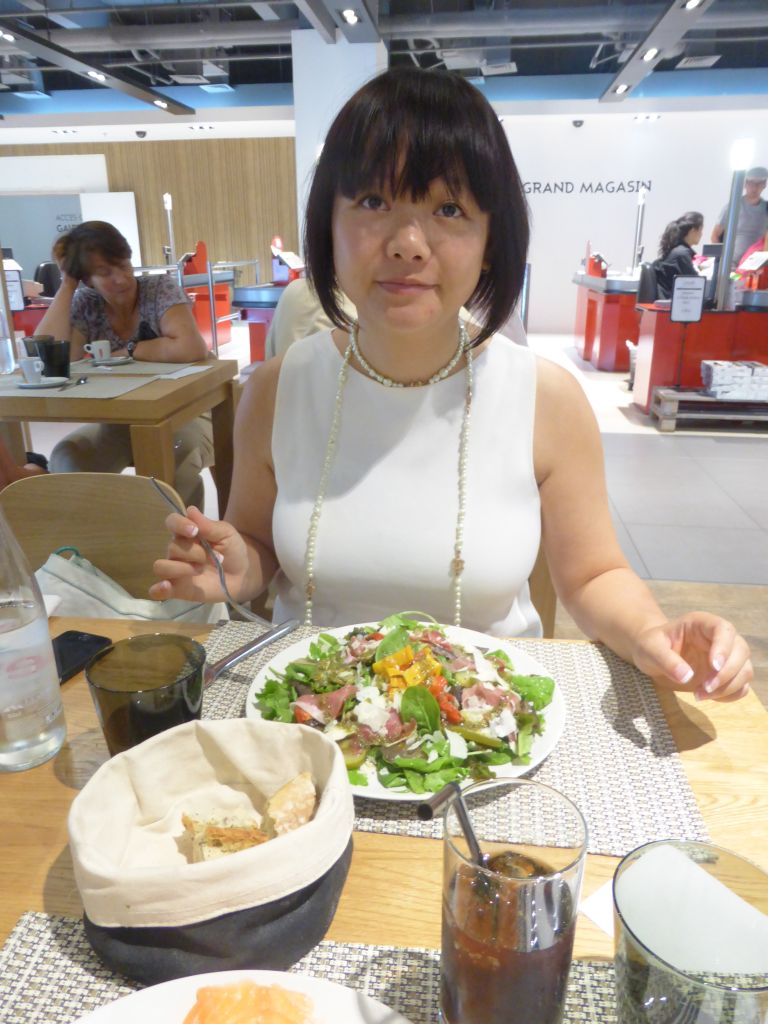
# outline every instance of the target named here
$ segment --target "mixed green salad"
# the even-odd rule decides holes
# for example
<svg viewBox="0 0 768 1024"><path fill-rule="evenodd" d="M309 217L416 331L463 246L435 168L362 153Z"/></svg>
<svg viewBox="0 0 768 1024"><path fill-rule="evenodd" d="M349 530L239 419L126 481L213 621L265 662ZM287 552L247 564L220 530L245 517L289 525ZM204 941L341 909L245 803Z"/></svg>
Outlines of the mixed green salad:
<svg viewBox="0 0 768 1024"><path fill-rule="evenodd" d="M551 703L555 684L550 677L517 674L509 655L502 650L484 651L450 642L443 626L418 621L403 613L391 616L375 626L355 627L341 639L323 632L310 644L307 656L290 662L282 672L273 670L254 700L263 718L286 722L299 722L321 729L341 746L352 785L365 787L373 774L386 789L424 794L437 791L449 782L493 778L495 766L529 764L533 738L545 731L544 709Z"/></svg>

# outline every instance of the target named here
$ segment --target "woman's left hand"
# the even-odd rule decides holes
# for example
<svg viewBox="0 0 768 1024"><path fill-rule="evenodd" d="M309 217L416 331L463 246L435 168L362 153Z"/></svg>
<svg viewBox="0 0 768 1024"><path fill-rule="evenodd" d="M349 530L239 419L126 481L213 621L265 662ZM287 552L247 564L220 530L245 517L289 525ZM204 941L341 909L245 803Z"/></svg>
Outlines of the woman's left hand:
<svg viewBox="0 0 768 1024"><path fill-rule="evenodd" d="M730 622L718 616L703 612L693 612L642 632L636 639L633 659L637 667L665 687L693 692L698 700L734 701L746 695L754 673L747 643Z"/></svg>

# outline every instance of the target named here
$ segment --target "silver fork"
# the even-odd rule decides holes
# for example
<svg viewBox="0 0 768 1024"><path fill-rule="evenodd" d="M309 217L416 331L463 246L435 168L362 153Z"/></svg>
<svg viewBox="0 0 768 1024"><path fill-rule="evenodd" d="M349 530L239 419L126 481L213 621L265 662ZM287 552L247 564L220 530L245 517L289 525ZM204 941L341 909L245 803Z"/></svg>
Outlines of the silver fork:
<svg viewBox="0 0 768 1024"><path fill-rule="evenodd" d="M86 383L88 380L88 376L82 376L75 380L71 380L64 384L60 386L57 390L62 391L69 388Z"/></svg>
<svg viewBox="0 0 768 1024"><path fill-rule="evenodd" d="M229 592L222 565L209 543L198 535L197 539L208 556L211 563L215 568L228 605L246 620L264 625L271 625L268 621L235 600ZM168 504L174 511L186 517L186 509L179 507L176 503L160 486L156 478L150 477L152 483Z"/></svg>

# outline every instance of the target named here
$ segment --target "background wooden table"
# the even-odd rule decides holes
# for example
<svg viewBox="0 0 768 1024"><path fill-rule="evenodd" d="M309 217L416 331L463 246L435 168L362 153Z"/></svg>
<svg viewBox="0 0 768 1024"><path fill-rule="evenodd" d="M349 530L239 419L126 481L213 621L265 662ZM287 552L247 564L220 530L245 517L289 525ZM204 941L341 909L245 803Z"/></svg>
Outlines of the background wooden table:
<svg viewBox="0 0 768 1024"><path fill-rule="evenodd" d="M230 490L233 460L232 437L235 403L235 390L238 365L236 360L208 360L208 370L176 379L155 379L123 395L107 399L58 396L55 391L22 391L17 395L3 395L0 418L10 424L21 424L25 422L58 422L124 424L129 426L135 467L137 475L154 476L173 485L174 479L173 434L194 418L210 411L212 415L215 475L220 514L224 513Z"/></svg>
<svg viewBox="0 0 768 1024"><path fill-rule="evenodd" d="M82 912L67 844L66 817L71 800L108 756L82 674L63 685L69 739L56 759L25 773L0 775L0 805L3 809L3 854L0 863L0 942L4 940L21 914L29 909L76 916ZM768 868L768 715L754 695L734 704L697 703L690 697L662 692L661 699L689 779L714 842L734 850ZM328 938L338 941L439 948L442 854L440 841L360 832L354 834L354 854L350 873ZM181 632L203 639L211 628L203 625L52 618L52 634L75 628L119 638L152 631ZM612 959L612 940L582 915L577 923L575 956ZM584 887L585 896L611 878L618 858L589 856ZM670 821L670 836L675 834L675 823Z"/></svg>

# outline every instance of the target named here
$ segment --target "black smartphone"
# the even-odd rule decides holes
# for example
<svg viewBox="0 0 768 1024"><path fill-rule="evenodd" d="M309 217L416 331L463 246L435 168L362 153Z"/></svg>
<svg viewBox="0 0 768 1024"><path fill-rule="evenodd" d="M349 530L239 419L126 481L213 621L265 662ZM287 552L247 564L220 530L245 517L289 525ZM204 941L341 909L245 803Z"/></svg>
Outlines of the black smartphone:
<svg viewBox="0 0 768 1024"><path fill-rule="evenodd" d="M111 645L112 641L108 637L74 630L70 630L63 633L53 639L52 643L58 672L61 684L82 670L96 653Z"/></svg>

